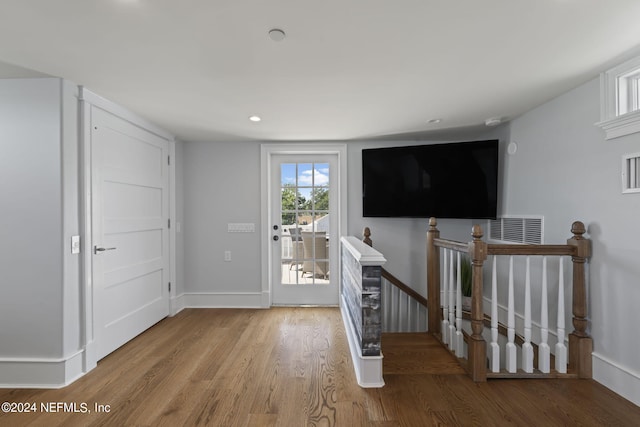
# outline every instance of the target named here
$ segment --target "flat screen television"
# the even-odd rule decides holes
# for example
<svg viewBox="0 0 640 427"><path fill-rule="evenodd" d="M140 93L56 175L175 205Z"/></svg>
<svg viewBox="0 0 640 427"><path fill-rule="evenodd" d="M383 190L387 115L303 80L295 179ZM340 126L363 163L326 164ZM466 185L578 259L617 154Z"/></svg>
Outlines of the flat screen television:
<svg viewBox="0 0 640 427"><path fill-rule="evenodd" d="M424 218L428 217L451 218L495 219L497 210L498 174L498 140L478 141L370 149L362 149L363 191L363 217L405 217Z"/></svg>

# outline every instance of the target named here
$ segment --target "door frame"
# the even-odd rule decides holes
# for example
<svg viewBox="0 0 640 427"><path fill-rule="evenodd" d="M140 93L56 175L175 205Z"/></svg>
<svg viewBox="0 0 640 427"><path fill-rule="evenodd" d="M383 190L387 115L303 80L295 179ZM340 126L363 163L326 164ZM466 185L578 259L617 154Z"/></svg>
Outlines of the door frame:
<svg viewBox="0 0 640 427"><path fill-rule="evenodd" d="M94 245L93 238L92 215L92 169L91 112L94 107L104 110L136 126L155 134L169 142L169 218L174 219L176 215L175 137L132 112L82 87L79 87L79 107L80 123L79 128L80 140L79 144L80 194L81 266L80 324L81 334L81 343L84 352L82 364L82 369L85 374L97 366L97 355L94 328L95 323L93 281L93 266L92 249ZM176 227L169 227L169 280L172 285L169 294L169 316L173 316L181 309L176 302Z"/></svg>
<svg viewBox="0 0 640 427"><path fill-rule="evenodd" d="M271 218L273 201L271 196L272 178L271 167L273 155L337 155L338 161L338 169L331 179L336 179L338 192L336 212L338 212L337 224L337 234L339 238L346 232L348 214L347 209L348 205L347 192L347 144L325 143L299 143L261 144L261 256L262 298L261 305L264 309L272 306L272 261L270 248L271 238L270 224L276 220ZM338 282L338 292L340 293L341 264L338 258L338 270L336 275Z"/></svg>

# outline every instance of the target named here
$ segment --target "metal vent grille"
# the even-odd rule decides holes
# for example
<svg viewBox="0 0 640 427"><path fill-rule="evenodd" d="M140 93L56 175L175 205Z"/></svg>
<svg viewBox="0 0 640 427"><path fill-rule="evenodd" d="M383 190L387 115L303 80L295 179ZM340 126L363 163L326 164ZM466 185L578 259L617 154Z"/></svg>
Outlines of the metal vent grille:
<svg viewBox="0 0 640 427"><path fill-rule="evenodd" d="M622 177L623 193L636 193L640 192L640 153L637 153L623 156L622 172Z"/></svg>
<svg viewBox="0 0 640 427"><path fill-rule="evenodd" d="M508 216L489 221L488 227L489 231L489 239L511 243L532 244L542 244L544 240L543 237L543 217L531 216Z"/></svg>

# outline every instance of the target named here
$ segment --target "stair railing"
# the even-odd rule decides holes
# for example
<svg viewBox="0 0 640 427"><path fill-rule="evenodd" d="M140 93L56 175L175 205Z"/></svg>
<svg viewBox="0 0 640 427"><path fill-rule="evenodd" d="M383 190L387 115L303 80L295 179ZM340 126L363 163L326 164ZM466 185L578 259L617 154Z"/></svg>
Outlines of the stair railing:
<svg viewBox="0 0 640 427"><path fill-rule="evenodd" d="M391 273L382 266L382 304L383 332L427 332L427 310L428 302L426 298ZM365 227L363 233L363 242L369 246L373 246L370 229Z"/></svg>
<svg viewBox="0 0 640 427"><path fill-rule="evenodd" d="M427 235L428 325L429 331L440 338L459 358L474 381L484 381L489 377L556 377L565 375L583 378L592 378L591 358L592 340L586 331L587 325L587 299L585 277L585 264L591 253L590 240L582 237L586 230L582 222L574 222L571 230L573 235L565 245L528 245L488 244L482 240L483 233L479 224L472 227L472 241L465 243L441 238L436 219L431 217ZM547 340L548 336L547 257L557 257L570 256L573 264L573 331L569 336L568 362L564 340L564 280L563 261L559 263L557 311L558 315L557 328L558 342L555 349L555 371L550 371L550 350ZM540 345L533 344L531 338L531 283L530 260L531 256L543 256L542 264ZM515 285L513 259L520 256L526 256L523 336L516 335L515 310ZM501 256L509 256L507 325L505 329L498 322L497 283L499 279L495 260ZM471 333L467 333L463 327L464 313L461 302L461 254L466 254L470 258L472 273L471 313L466 316L470 321ZM490 315L484 313L483 273L484 264L489 256L493 256L491 272ZM498 334L506 329L507 341L505 349L506 359L503 367L500 361L500 350ZM491 342L487 345L483 332L486 323L491 325ZM516 343L521 345L521 369L517 369L517 354ZM487 347L489 351L489 369L487 369ZM534 374L534 364L538 370ZM441 305L441 293L444 301Z"/></svg>

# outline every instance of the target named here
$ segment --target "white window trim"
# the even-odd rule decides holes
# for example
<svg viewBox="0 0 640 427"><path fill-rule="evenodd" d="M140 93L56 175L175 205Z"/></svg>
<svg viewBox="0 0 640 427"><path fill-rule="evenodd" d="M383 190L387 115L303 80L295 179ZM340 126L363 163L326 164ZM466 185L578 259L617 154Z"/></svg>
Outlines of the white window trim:
<svg viewBox="0 0 640 427"><path fill-rule="evenodd" d="M607 140L635 133L640 132L640 108L630 112L625 112L629 109L634 108L627 105L621 107L620 102L628 102L626 94L620 94L626 85L619 83L634 79L640 71L640 57L636 57L601 74L600 78L601 94L601 121L595 124L604 130L606 135Z"/></svg>
<svg viewBox="0 0 640 427"><path fill-rule="evenodd" d="M637 164L640 163L637 159L640 159L640 153L635 153L633 154L626 154L622 156L622 194L640 193L640 186L638 180L639 173Z"/></svg>

